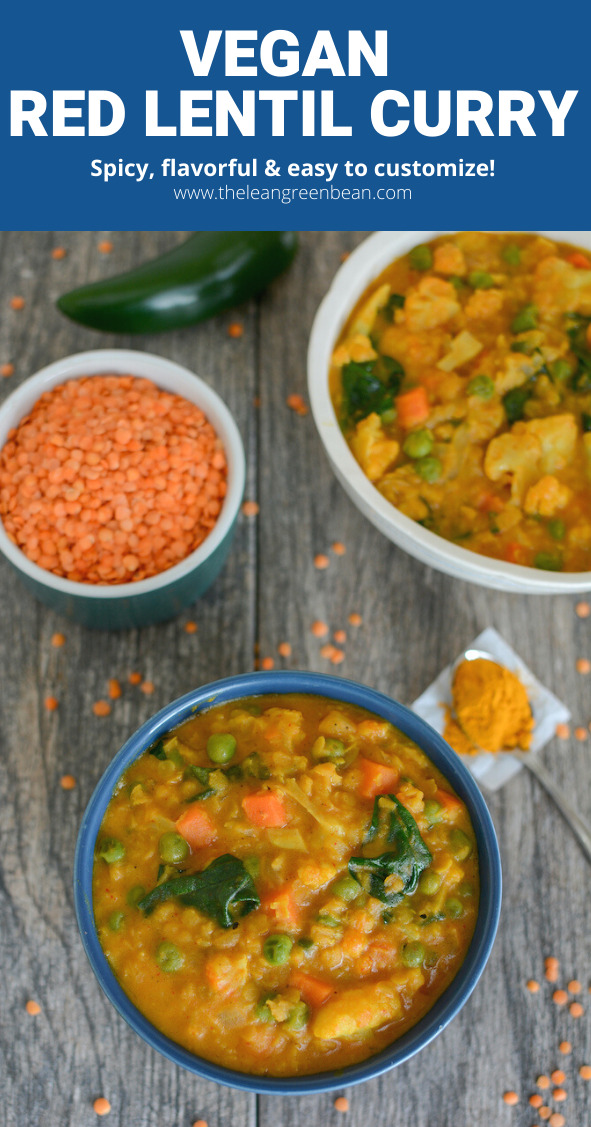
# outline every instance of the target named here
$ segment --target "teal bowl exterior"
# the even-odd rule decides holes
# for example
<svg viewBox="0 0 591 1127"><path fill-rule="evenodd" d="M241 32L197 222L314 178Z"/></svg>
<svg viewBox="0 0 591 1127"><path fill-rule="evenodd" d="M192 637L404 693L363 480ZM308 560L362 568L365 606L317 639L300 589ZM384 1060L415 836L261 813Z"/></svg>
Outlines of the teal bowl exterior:
<svg viewBox="0 0 591 1127"><path fill-rule="evenodd" d="M391 698L364 685L338 677L301 671L274 671L238 675L195 689L161 710L132 735L111 762L98 783L86 809L79 832L74 863L74 901L79 930L89 962L104 993L127 1023L144 1041L174 1063L203 1078L246 1091L282 1095L302 1095L339 1090L374 1078L410 1059L436 1037L458 1013L474 989L490 955L499 920L502 882L500 855L492 820L479 788L458 755L422 718ZM420 1021L389 1046L368 1059L342 1069L312 1074L278 1077L246 1074L211 1062L192 1053L161 1033L132 1003L113 974L97 937L92 902L92 878L95 843L106 808L121 775L153 742L184 721L213 706L267 693L307 693L362 706L394 724L419 745L446 777L467 806L477 840L480 874L480 902L475 930L464 961L451 983ZM449 1063L452 1071L463 1068L461 1059Z"/></svg>
<svg viewBox="0 0 591 1127"><path fill-rule="evenodd" d="M136 350L100 349L69 356L57 361L24 381L0 406L0 449L11 431L27 415L42 394L69 380L107 373L119 373L150 379L161 388L182 396L201 408L216 432L225 451L228 467L227 493L215 525L201 545L182 561L165 571L144 580L109 587L64 580L33 563L10 539L0 520L0 550L17 573L26 588L40 601L70 621L95 629L131 629L155 624L174 617L203 594L215 580L226 560L234 535L244 489L245 459L241 437L231 414L216 392L189 370L165 358Z"/></svg>
<svg viewBox="0 0 591 1127"><path fill-rule="evenodd" d="M38 600L67 619L90 629L125 629L140 628L166 621L178 615L204 593L214 582L227 559L236 528L237 516L220 544L207 558L187 574L152 591L119 598L98 600L91 595L72 595L39 582L12 564L23 584Z"/></svg>

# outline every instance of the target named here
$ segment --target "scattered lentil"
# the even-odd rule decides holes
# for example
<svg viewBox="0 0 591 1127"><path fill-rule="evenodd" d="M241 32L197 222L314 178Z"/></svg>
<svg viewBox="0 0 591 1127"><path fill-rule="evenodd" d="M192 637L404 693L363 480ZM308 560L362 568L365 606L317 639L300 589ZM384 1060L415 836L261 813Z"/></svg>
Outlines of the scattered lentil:
<svg viewBox="0 0 591 1127"><path fill-rule="evenodd" d="M110 678L108 682L108 696L113 700L118 699L122 696L122 691L120 683L116 678Z"/></svg>
<svg viewBox="0 0 591 1127"><path fill-rule="evenodd" d="M61 788L67 791L73 790L76 786L76 780L74 776L70 774L66 774L61 777L60 782Z"/></svg>
<svg viewBox="0 0 591 1127"><path fill-rule="evenodd" d="M563 1084L566 1077L564 1072L559 1069L555 1069L551 1074L551 1079L554 1084L559 1085Z"/></svg>
<svg viewBox="0 0 591 1127"><path fill-rule="evenodd" d="M186 633L191 635L196 633L198 629L198 624L194 621L189 621L185 624L184 629Z"/></svg>
<svg viewBox="0 0 591 1127"><path fill-rule="evenodd" d="M198 1119L193 1123L192 1127L208 1127L208 1124L206 1120L202 1119Z"/></svg>
<svg viewBox="0 0 591 1127"><path fill-rule="evenodd" d="M537 1087L543 1090L550 1088L550 1078L543 1074L537 1077L536 1083Z"/></svg>
<svg viewBox="0 0 591 1127"><path fill-rule="evenodd" d="M41 1009L40 1004L33 1000L28 1000L25 1006L26 1012L31 1016L37 1016L41 1013Z"/></svg>
<svg viewBox="0 0 591 1127"><path fill-rule="evenodd" d="M11 298L9 303L11 308L15 311L22 311L25 306L25 299L21 296L15 296Z"/></svg>
<svg viewBox="0 0 591 1127"><path fill-rule="evenodd" d="M503 1100L507 1105L511 1106L515 1106L519 1102L519 1098L518 1094L514 1091L506 1091L503 1095Z"/></svg>
<svg viewBox="0 0 591 1127"><path fill-rule="evenodd" d="M104 1097L98 1097L93 1104L93 1109L97 1115L104 1116L110 1113L111 1109L110 1101Z"/></svg>
<svg viewBox="0 0 591 1127"><path fill-rule="evenodd" d="M259 513L260 509L259 505L256 501L250 500L246 500L242 505L242 512L245 516L250 517L255 516Z"/></svg>
<svg viewBox="0 0 591 1127"><path fill-rule="evenodd" d="M52 249L51 254L52 259L56 260L60 260L64 259L67 255L67 249L61 246L59 246Z"/></svg>
<svg viewBox="0 0 591 1127"><path fill-rule="evenodd" d="M555 1004L559 1006L565 1005L568 1000L568 996L565 990L561 989L557 989L552 995L552 999Z"/></svg>
<svg viewBox="0 0 591 1127"><path fill-rule="evenodd" d="M336 647L331 643L327 643L320 648L320 656L327 659L331 659L332 656L336 649Z"/></svg>
<svg viewBox="0 0 591 1127"><path fill-rule="evenodd" d="M347 639L346 631L342 629L339 629L335 631L333 636L335 641L340 644L344 644Z"/></svg>
<svg viewBox="0 0 591 1127"><path fill-rule="evenodd" d="M581 601L575 605L575 611L578 617L585 619L591 614L591 604L585 601Z"/></svg>
<svg viewBox="0 0 591 1127"><path fill-rule="evenodd" d="M11 377L14 373L15 369L14 364L8 362L3 364L0 368L0 373L3 377L7 378Z"/></svg>
<svg viewBox="0 0 591 1127"><path fill-rule="evenodd" d="M335 555L342 556L346 553L346 547L341 541L337 541L332 544L332 550Z"/></svg>
<svg viewBox="0 0 591 1127"><path fill-rule="evenodd" d="M570 734L570 726L566 723L558 723L555 730L555 734L557 738L565 740L569 738Z"/></svg>
<svg viewBox="0 0 591 1127"><path fill-rule="evenodd" d="M567 1094L564 1088L558 1087L553 1090L553 1099L557 1102L561 1102L567 1099Z"/></svg>
<svg viewBox="0 0 591 1127"><path fill-rule="evenodd" d="M567 990L572 994L577 994L581 993L582 988L581 981L574 979L569 981L567 985Z"/></svg>
<svg viewBox="0 0 591 1127"><path fill-rule="evenodd" d="M151 695L155 692L155 687L153 682L149 680L144 680L140 685L140 691L146 695Z"/></svg>
<svg viewBox="0 0 591 1127"><path fill-rule="evenodd" d="M559 1046L559 1050L561 1054L566 1055L570 1054L572 1051L572 1044L568 1041L565 1040L560 1042Z"/></svg>
<svg viewBox="0 0 591 1127"><path fill-rule="evenodd" d="M230 338L237 339L243 336L244 332L244 326L239 322L233 322L229 324L227 332Z"/></svg>
<svg viewBox="0 0 591 1127"><path fill-rule="evenodd" d="M345 657L344 651L337 648L338 647L333 647L333 651L330 656L330 660L332 664L339 664L343 662Z"/></svg>
<svg viewBox="0 0 591 1127"><path fill-rule="evenodd" d="M108 254L112 253L113 249L113 243L109 240L104 240L99 242L97 248L100 253L104 254Z"/></svg>
<svg viewBox="0 0 591 1127"><path fill-rule="evenodd" d="M329 633L329 628L327 624L319 620L315 620L312 624L310 629L312 634L317 637L324 637Z"/></svg>
<svg viewBox="0 0 591 1127"><path fill-rule="evenodd" d="M59 702L55 696L47 696L44 701L44 706L47 711L52 712L57 710L59 706Z"/></svg>
<svg viewBox="0 0 591 1127"><path fill-rule="evenodd" d="M538 1113L540 1117L545 1120L550 1118L551 1113L551 1109L547 1105L543 1105L539 1110Z"/></svg>
<svg viewBox="0 0 591 1127"><path fill-rule="evenodd" d="M330 561L328 556L324 554L320 553L314 557L314 565L318 570L323 570L329 567Z"/></svg>
<svg viewBox="0 0 591 1127"><path fill-rule="evenodd" d="M578 658L575 664L576 671L581 674L588 674L591 670L591 660L584 658Z"/></svg>
<svg viewBox="0 0 591 1127"><path fill-rule="evenodd" d="M579 1070L579 1074L581 1078L587 1081L591 1080L591 1066L587 1065L582 1065Z"/></svg>
<svg viewBox="0 0 591 1127"><path fill-rule="evenodd" d="M66 639L63 633L57 632L52 635L51 640L51 645L56 648L62 647L65 643Z"/></svg>
<svg viewBox="0 0 591 1127"><path fill-rule="evenodd" d="M580 1018L584 1014L584 1009L580 1002L573 1002L569 1007L569 1011L572 1017L576 1019Z"/></svg>
<svg viewBox="0 0 591 1127"><path fill-rule="evenodd" d="M532 993L536 993L539 991L540 987L539 983L535 980L531 979L526 983L527 990Z"/></svg>
<svg viewBox="0 0 591 1127"><path fill-rule="evenodd" d="M260 665L263 670L270 670L274 668L275 663L273 657L267 656L262 658Z"/></svg>
<svg viewBox="0 0 591 1127"><path fill-rule="evenodd" d="M575 728L574 734L576 739L580 741L583 741L587 739L588 735L587 728L580 726Z"/></svg>
<svg viewBox="0 0 591 1127"><path fill-rule="evenodd" d="M129 683L133 685L139 685L142 680L142 674L138 672L131 672L128 677Z"/></svg>
<svg viewBox="0 0 591 1127"><path fill-rule="evenodd" d="M348 620L351 625L357 627L361 626L363 620L361 615L357 612L353 612L348 616Z"/></svg>
<svg viewBox="0 0 591 1127"><path fill-rule="evenodd" d="M92 710L95 716L100 717L105 717L111 714L111 706L107 700L99 699L93 703Z"/></svg>
<svg viewBox="0 0 591 1127"><path fill-rule="evenodd" d="M334 1102L334 1106L336 1110L342 1113L346 1113L349 1109L349 1100L345 1097L340 1096L336 1098Z"/></svg>
<svg viewBox="0 0 591 1127"><path fill-rule="evenodd" d="M292 645L288 642L281 642L277 648L279 655L283 657L287 657L291 656L292 652Z"/></svg>
<svg viewBox="0 0 591 1127"><path fill-rule="evenodd" d="M529 1104L535 1108L539 1108L543 1103L542 1097L538 1094L534 1094L529 1097Z"/></svg>
<svg viewBox="0 0 591 1127"><path fill-rule="evenodd" d="M549 1119L549 1123L550 1127L564 1127L566 1121L564 1116L560 1113L555 1112L550 1115Z"/></svg>
<svg viewBox="0 0 591 1127"><path fill-rule="evenodd" d="M105 585L135 582L167 570L198 548L215 524L226 492L226 460L215 431L199 407L183 398L158 388L152 381L131 376L106 374L72 379L42 394L29 413L10 434L0 454L0 512L7 534L33 562L57 575L79 582Z"/></svg>
<svg viewBox="0 0 591 1127"><path fill-rule="evenodd" d="M296 393L293 393L287 396L286 402L289 408L300 416L306 416L309 412L309 408L302 396Z"/></svg>

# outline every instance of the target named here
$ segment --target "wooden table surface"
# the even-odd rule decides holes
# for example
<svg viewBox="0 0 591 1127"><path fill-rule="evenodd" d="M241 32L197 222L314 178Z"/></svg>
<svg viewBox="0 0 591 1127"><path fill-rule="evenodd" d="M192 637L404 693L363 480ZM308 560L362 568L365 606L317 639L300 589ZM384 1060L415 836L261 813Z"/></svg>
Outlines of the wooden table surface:
<svg viewBox="0 0 591 1127"><path fill-rule="evenodd" d="M382 537L354 508L330 471L310 414L303 418L285 405L289 393L306 394L306 345L314 313L344 253L361 241L361 233L307 233L293 268L260 300L191 330L144 338L109 337L72 325L55 310L55 298L72 286L128 267L181 237L162 233L7 233L0 236L0 365L14 363L14 376L0 380L1 398L44 364L86 348L117 346L150 350L185 364L218 390L237 419L247 449L247 497L260 503L259 517L241 517L230 560L210 591L179 620L139 631L95 633L65 622L30 597L9 565L1 561L0 642L2 650L0 801L0 910L1 1008L0 1123L15 1127L86 1127L98 1121L91 1104L98 1095L110 1099L112 1127L189 1127L200 1117L212 1127L366 1126L451 1127L530 1127L543 1121L527 1102L539 1074L564 1069L566 1102L545 1101L573 1127L591 1123L591 1085L579 1078L578 1067L591 1061L591 900L588 862L552 803L526 771L487 800L499 835L504 871L504 904L497 942L480 984L455 1021L420 1056L386 1076L347 1091L351 1108L346 1116L333 1109L334 1096L258 1097L200 1080L163 1059L134 1034L105 999L87 964L75 923L72 889L73 854L78 827L89 796L113 754L136 727L174 697L220 676L252 670L256 647L279 666L343 673L409 703L485 625L494 625L539 677L571 707L575 727L590 721L589 679L575 672L576 657L591 656L591 621L576 617L574 598L513 597L456 581L416 562ZM591 818L591 740L552 741L541 754L561 786L572 792L582 813ZM335 667L320 656L321 643L309 630L316 618L343 629L352 610L363 615L363 626L348 629L344 663ZM544 980L544 957L560 958L559 986L580 978L585 1012L578 1020L552 1002L553 987ZM119 677L124 691L108 718L96 718L91 704L105 695L108 677ZM155 683L150 697L126 681L133 669ZM520 1105L508 1108L501 1097L508 1088L520 1093ZM240 339L230 339L228 325L237 318L245 327ZM59 782L65 772L76 776L76 789L65 792ZM32 1017L24 1010L28 998L38 1001L42 1013ZM317 552L330 555L327 571L313 566ZM46 712L43 701L50 693L60 701L56 712ZM51 647L52 633L64 629L64 647ZM27 301L22 312L9 308L13 294ZM188 618L198 621L198 632L190 636L183 628ZM277 645L289 641L291 658L279 658ZM108 256L97 249L102 237L114 244ZM525 989L531 977L542 983L537 995ZM56 245L68 249L62 261L51 258ZM557 1045L572 1041L572 1054L562 1056ZM346 555L331 552L334 541L344 542Z"/></svg>

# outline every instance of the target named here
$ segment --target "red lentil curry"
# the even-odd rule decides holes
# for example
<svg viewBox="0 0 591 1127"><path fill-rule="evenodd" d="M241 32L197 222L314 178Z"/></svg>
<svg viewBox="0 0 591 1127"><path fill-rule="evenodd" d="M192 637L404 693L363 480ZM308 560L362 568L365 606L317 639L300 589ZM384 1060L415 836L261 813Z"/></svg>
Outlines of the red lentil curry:
<svg viewBox="0 0 591 1127"><path fill-rule="evenodd" d="M102 947L124 991L156 1027L192 1052L238 1071L281 1076L316 1072L360 1061L392 1042L424 1015L457 973L470 943L478 909L478 872L474 834L466 808L418 746L384 720L357 707L309 695L262 696L213 708L183 724L142 755L122 776L106 812L96 843L93 895L96 924Z"/></svg>
<svg viewBox="0 0 591 1127"><path fill-rule="evenodd" d="M581 250L536 235L463 232L439 237L396 260L366 291L347 323L333 357L330 380L333 402L348 442L364 472L384 496L404 514L447 539L483 555L541 569L570 572L591 570L591 259Z"/></svg>

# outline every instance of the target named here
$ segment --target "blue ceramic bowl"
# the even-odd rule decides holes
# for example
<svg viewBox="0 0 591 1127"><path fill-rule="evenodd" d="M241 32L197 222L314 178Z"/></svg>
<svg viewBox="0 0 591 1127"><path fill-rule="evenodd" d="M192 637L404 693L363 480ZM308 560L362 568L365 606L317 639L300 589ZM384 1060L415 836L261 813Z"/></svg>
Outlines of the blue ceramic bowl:
<svg viewBox="0 0 591 1127"><path fill-rule="evenodd" d="M143 725L119 751L97 785L86 810L79 833L74 865L74 891L77 919L86 954L104 992L124 1019L147 1043L175 1063L204 1078L244 1090L288 1095L330 1091L371 1079L408 1060L437 1036L462 1008L484 970L496 934L501 904L501 864L495 832L484 798L461 760L429 725L403 705L376 691L352 681L315 673L287 671L236 675L193 691L176 700ZM475 930L466 958L454 980L426 1015L393 1044L367 1060L339 1070L299 1076L275 1078L247 1074L219 1066L189 1052L159 1032L134 1006L118 983L106 959L96 933L92 903L92 875L96 837L115 786L123 771L155 740L199 711L220 704L259 694L296 692L319 695L364 707L390 721L415 741L447 778L467 806L476 835L480 868L480 906Z"/></svg>
<svg viewBox="0 0 591 1127"><path fill-rule="evenodd" d="M109 586L98 586L64 579L32 562L9 538L0 520L0 549L17 572L25 586L41 601L69 619L88 627L113 629L141 627L172 618L207 590L217 576L226 559L233 536L244 488L245 462L242 440L230 412L217 394L189 370L162 357L134 350L101 349L68 356L50 365L25 381L7 398L0 409L0 449L5 445L9 431L26 416L43 393L71 379L100 374L125 374L153 380L160 387L181 396L200 407L213 426L224 448L228 466L228 489L220 515L214 527L204 542L180 563L149 579Z"/></svg>

